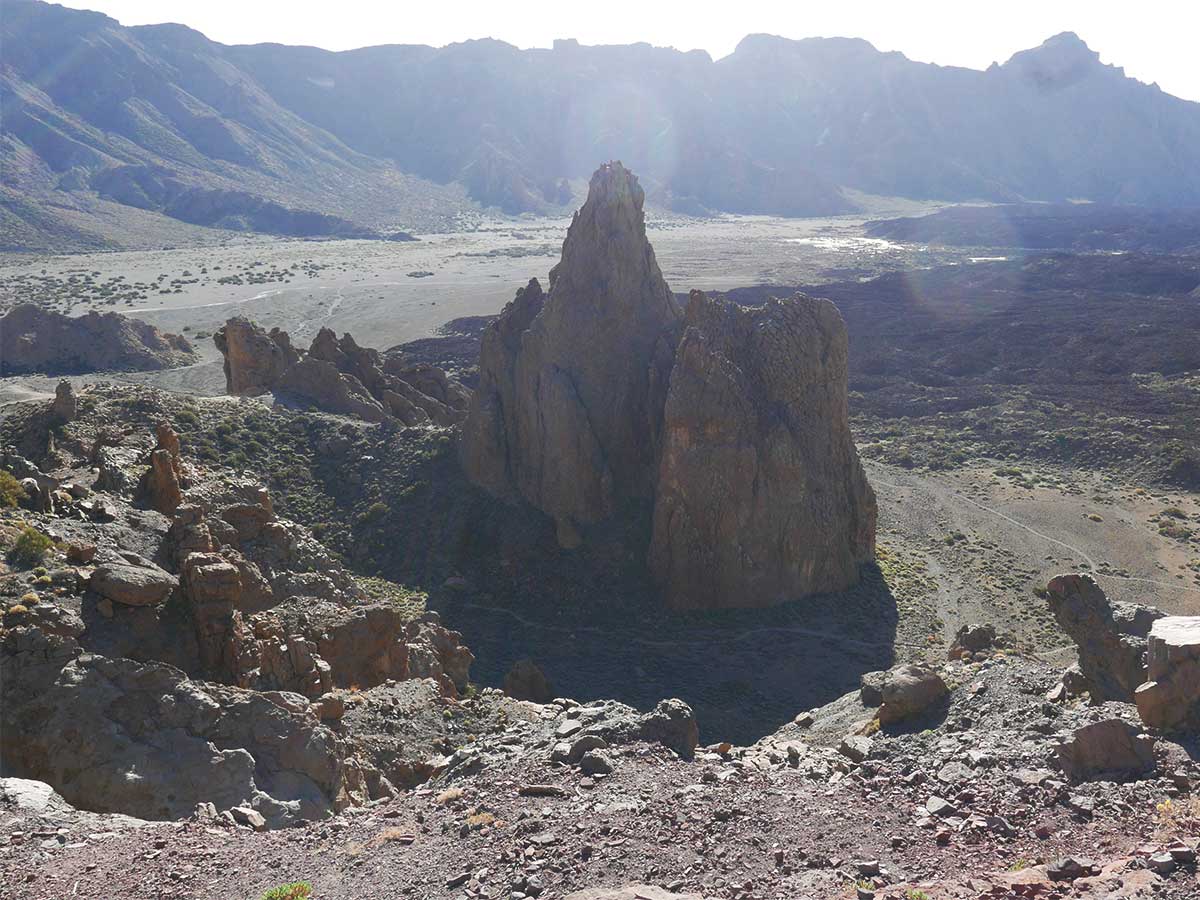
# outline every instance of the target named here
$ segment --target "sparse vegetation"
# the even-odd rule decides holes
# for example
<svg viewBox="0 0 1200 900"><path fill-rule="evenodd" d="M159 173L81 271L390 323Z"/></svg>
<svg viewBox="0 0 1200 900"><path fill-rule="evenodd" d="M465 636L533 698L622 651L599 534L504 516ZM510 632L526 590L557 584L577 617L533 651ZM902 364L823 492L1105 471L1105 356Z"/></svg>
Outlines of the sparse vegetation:
<svg viewBox="0 0 1200 900"><path fill-rule="evenodd" d="M0 470L0 507L15 508L25 496L25 492L19 481L8 471Z"/></svg>
<svg viewBox="0 0 1200 900"><path fill-rule="evenodd" d="M283 884L269 890L263 894L260 900L307 900L313 896L311 883L305 882L293 882L287 884Z"/></svg>
<svg viewBox="0 0 1200 900"><path fill-rule="evenodd" d="M32 526L26 525L21 528L20 534L8 554L8 558L11 563L20 567L29 568L41 563L54 544L53 540Z"/></svg>

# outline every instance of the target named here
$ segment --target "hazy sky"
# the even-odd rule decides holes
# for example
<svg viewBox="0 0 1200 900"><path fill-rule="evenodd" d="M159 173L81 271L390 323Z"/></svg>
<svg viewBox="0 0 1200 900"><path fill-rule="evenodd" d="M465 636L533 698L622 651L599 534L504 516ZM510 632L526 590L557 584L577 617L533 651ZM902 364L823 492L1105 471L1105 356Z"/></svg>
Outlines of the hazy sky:
<svg viewBox="0 0 1200 900"><path fill-rule="evenodd" d="M726 56L747 33L765 32L793 38L840 35L866 38L881 50L899 50L912 59L982 69L1063 30L1076 31L1108 63L1124 66L1128 74L1187 99L1200 101L1200 57L1196 48L1200 27L1200 3L1195 0L1012 0L986 4L969 0L771 0L741 0L733 3L704 0L507 0L342 0L316 3L311 0L67 0L67 6L100 10L129 25L181 21L224 43L272 42L313 45L338 50L385 43L418 43L438 46L471 38L494 37L522 47L547 47L556 38L573 37L590 44L644 42L687 50L702 47L715 57Z"/></svg>

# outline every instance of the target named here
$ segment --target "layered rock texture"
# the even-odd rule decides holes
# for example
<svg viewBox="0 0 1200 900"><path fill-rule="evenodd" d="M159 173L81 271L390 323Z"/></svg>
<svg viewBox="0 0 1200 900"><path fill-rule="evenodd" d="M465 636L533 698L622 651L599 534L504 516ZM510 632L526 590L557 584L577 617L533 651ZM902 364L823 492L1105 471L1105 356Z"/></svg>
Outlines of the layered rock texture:
<svg viewBox="0 0 1200 900"><path fill-rule="evenodd" d="M1147 680L1136 689L1134 697L1141 718L1147 725L1168 729L1196 729L1200 724L1200 617L1170 616L1156 620L1152 625L1147 642Z"/></svg>
<svg viewBox="0 0 1200 900"><path fill-rule="evenodd" d="M554 518L561 546L578 547L587 527L619 516L653 515L650 568L675 607L766 606L808 593L844 589L858 579L858 565L874 556L875 500L858 460L847 422L846 328L832 303L799 296L748 310L694 291L684 314L662 276L645 233L642 191L635 177L619 163L609 163L593 175L587 201L575 216L546 294L536 280L520 291L482 338L479 381L464 428L461 459L471 479L499 498L526 502Z"/></svg>
<svg viewBox="0 0 1200 900"><path fill-rule="evenodd" d="M268 332L244 317L233 317L214 334L214 342L223 355L227 393L252 397L271 392L294 405L313 406L325 412L354 416L373 422L396 421L405 425L452 425L464 417L470 393L465 387L433 365L409 363L402 355L384 355L373 349L360 347L348 333L339 338L330 330L322 327L306 354L293 348L288 334L275 328Z"/></svg>
<svg viewBox="0 0 1200 900"><path fill-rule="evenodd" d="M80 317L69 317L28 303L15 306L0 318L0 375L34 372L48 374L105 371L140 371L170 368L195 362L196 357L190 343L183 337L163 332L143 322L114 313L90 312Z"/></svg>

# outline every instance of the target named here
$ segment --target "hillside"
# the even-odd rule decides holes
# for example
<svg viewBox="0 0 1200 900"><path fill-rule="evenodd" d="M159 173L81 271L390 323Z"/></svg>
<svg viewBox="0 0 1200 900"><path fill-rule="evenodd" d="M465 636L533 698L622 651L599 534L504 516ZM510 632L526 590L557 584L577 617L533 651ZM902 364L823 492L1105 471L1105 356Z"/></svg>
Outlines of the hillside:
<svg viewBox="0 0 1200 900"><path fill-rule="evenodd" d="M121 245L121 238L92 220L128 209L163 213L187 224L298 235L361 237L400 231L454 230L484 206L510 213L563 213L597 160L619 158L643 174L650 203L688 213L724 212L797 216L848 213L855 205L843 190L938 200L1069 200L1161 206L1200 206L1200 107L1127 77L1071 33L1059 35L984 72L914 62L856 39L788 39L752 34L724 59L643 44L591 47L561 40L551 49L524 50L490 39L438 47L391 45L340 52L280 45L224 46L178 24L126 28L109 17L28 0L11 0L0 28L6 56L0 74L4 166L1 245L12 250Z"/></svg>

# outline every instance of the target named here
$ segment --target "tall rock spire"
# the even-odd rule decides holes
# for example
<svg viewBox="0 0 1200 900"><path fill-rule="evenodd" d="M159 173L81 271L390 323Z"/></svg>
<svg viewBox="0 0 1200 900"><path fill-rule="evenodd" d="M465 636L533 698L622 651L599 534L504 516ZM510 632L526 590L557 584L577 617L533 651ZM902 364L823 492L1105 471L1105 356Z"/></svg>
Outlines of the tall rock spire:
<svg viewBox="0 0 1200 900"><path fill-rule="evenodd" d="M671 361L671 350L681 311L664 279L646 236L643 209L644 193L635 177L617 161L603 166L591 178L588 198L574 218L564 242L561 261L550 273L550 292L544 296L536 280L523 290L485 335L481 355L481 376L464 435L463 458L470 477L499 496L520 497L553 517L563 546L578 544L580 526L608 519L623 499L650 497L657 460L657 425Z"/></svg>
<svg viewBox="0 0 1200 900"><path fill-rule="evenodd" d="M799 296L749 309L693 291L685 319L662 276L644 231L643 193L634 177L618 163L609 163L594 174L587 200L572 223L546 293L535 279L519 293L482 337L479 384L463 427L462 459L469 478L500 498L528 503L555 519L560 545L576 546L587 526L614 516L653 516L652 540L641 549L669 604L678 608L766 606L815 592L842 590L858 581L859 567L875 553L876 501L858 458L847 420L847 329L832 302Z"/></svg>

